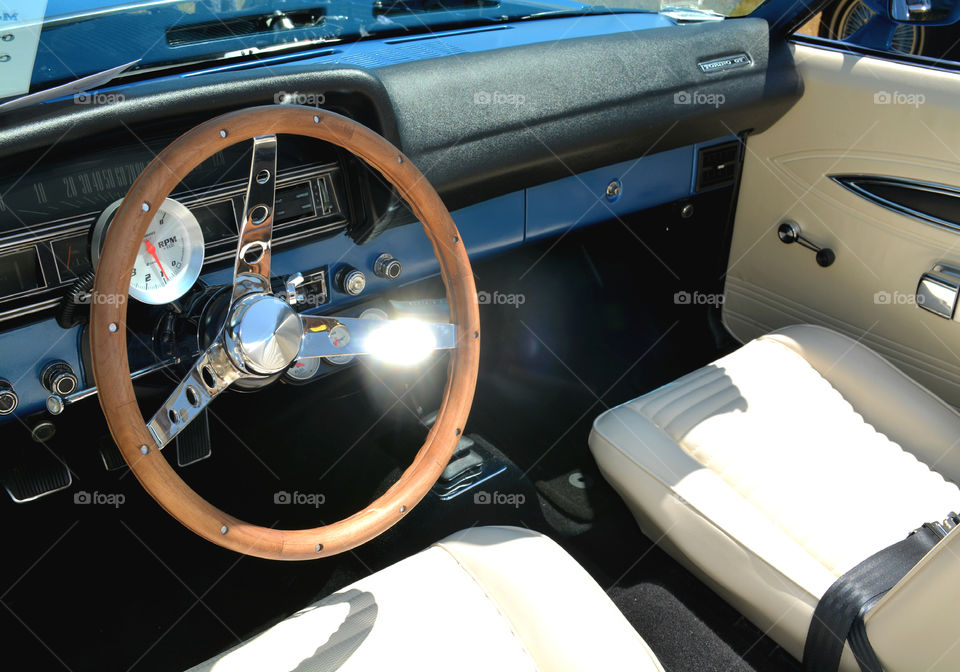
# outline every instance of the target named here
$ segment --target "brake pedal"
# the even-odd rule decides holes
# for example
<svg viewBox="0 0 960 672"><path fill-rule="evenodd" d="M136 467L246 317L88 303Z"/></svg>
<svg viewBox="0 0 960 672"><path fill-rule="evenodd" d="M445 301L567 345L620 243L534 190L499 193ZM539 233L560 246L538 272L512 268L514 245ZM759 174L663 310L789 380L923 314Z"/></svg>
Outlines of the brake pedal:
<svg viewBox="0 0 960 672"><path fill-rule="evenodd" d="M212 448L207 411L203 410L175 439L178 466L185 467L210 457L212 453Z"/></svg>
<svg viewBox="0 0 960 672"><path fill-rule="evenodd" d="M114 471L128 466L119 450L113 442L111 437L108 435L101 438L99 452L106 471Z"/></svg>
<svg viewBox="0 0 960 672"><path fill-rule="evenodd" d="M17 445L9 447L5 446L0 464L0 483L15 503L25 503L70 487L72 483L72 475L66 464L51 450L44 446Z"/></svg>

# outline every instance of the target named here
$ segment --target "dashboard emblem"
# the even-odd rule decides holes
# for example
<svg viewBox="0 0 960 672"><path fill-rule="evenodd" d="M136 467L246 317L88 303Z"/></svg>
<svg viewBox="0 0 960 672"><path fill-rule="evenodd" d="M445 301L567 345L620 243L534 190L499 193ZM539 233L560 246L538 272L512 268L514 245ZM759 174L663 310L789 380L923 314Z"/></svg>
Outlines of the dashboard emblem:
<svg viewBox="0 0 960 672"><path fill-rule="evenodd" d="M750 65L752 64L752 60L748 54L744 53L740 53L698 62L698 66L703 73L710 73Z"/></svg>

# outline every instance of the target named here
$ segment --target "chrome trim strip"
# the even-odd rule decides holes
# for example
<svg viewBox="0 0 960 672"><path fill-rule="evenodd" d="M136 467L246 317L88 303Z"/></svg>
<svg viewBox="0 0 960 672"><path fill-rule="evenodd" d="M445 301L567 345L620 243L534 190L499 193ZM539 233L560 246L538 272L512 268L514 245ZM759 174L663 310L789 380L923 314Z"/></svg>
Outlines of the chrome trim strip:
<svg viewBox="0 0 960 672"><path fill-rule="evenodd" d="M864 185L870 184L891 186L937 194L960 199L960 187L904 178L870 175L844 174L829 176L831 180L853 193L883 208L912 218L916 220L955 232L960 234L960 222L949 221L922 211L916 210L900 203L883 198L871 192Z"/></svg>
<svg viewBox="0 0 960 672"><path fill-rule="evenodd" d="M32 314L56 307L62 299L58 298L50 299L18 308L11 309L4 311L0 311L0 322L17 317Z"/></svg>
<svg viewBox="0 0 960 672"><path fill-rule="evenodd" d="M956 75L960 69L960 64L953 61L890 51L883 51L817 36L794 33L786 38L789 44L802 44L809 47L816 48L862 57L870 58L918 67Z"/></svg>
<svg viewBox="0 0 960 672"><path fill-rule="evenodd" d="M132 381L147 375L161 370L169 366L175 365L181 363L181 358L177 357L161 361L134 371L129 375ZM77 391L63 398L64 404L69 405L94 395L98 394L98 389L95 385Z"/></svg>
<svg viewBox="0 0 960 672"><path fill-rule="evenodd" d="M82 217L65 220L59 220L61 223L43 224L37 225L28 230L22 230L0 241L0 251L12 248L25 247L31 244L40 244L64 237L88 232L90 227L96 220L96 216L82 216ZM45 228L41 233L36 230L41 227Z"/></svg>

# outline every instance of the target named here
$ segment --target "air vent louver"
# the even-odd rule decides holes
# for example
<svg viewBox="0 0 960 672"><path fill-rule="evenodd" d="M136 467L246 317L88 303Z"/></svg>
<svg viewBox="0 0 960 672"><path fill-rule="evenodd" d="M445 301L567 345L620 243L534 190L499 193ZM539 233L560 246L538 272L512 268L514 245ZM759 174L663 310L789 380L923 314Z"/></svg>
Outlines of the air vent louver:
<svg viewBox="0 0 960 672"><path fill-rule="evenodd" d="M699 149L698 155L696 192L733 184L739 168L740 158L740 143L735 141Z"/></svg>
<svg viewBox="0 0 960 672"><path fill-rule="evenodd" d="M323 25L326 10L322 7L311 9L303 9L291 11L232 18L196 24L170 27L166 32L167 41L170 46L180 46L218 40L255 35L259 33L274 33L280 31L319 27Z"/></svg>

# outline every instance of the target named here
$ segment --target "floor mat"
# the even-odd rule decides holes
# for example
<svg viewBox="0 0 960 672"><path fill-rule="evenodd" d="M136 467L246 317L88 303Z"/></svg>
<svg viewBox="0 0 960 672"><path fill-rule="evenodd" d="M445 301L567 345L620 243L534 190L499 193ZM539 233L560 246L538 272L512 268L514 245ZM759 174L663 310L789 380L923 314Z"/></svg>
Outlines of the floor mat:
<svg viewBox="0 0 960 672"><path fill-rule="evenodd" d="M710 670L718 672L801 671L800 664L765 637L754 626L732 609L714 609L709 623L705 621L667 587L653 581L645 581L633 585L616 587L610 591L610 597L655 652L667 672L675 670Z"/></svg>

